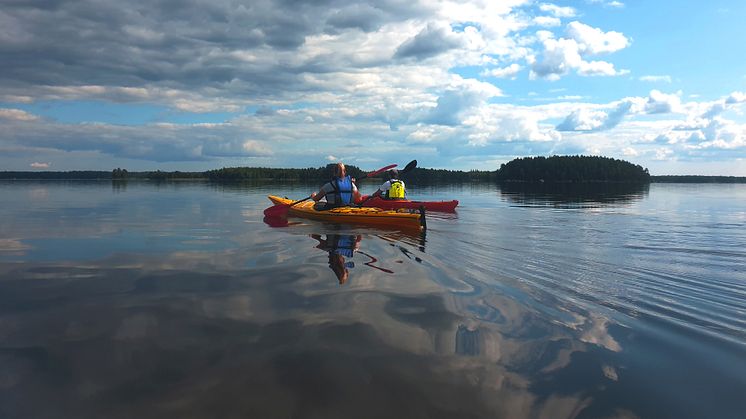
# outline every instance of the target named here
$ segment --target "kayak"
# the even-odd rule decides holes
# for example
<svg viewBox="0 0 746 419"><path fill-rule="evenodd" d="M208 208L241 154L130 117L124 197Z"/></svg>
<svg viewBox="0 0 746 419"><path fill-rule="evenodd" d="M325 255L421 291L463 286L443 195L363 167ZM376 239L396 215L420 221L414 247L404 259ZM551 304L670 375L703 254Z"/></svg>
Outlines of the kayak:
<svg viewBox="0 0 746 419"><path fill-rule="evenodd" d="M428 211L432 211L453 212L458 204L459 200L445 201L422 201L400 200L389 200L378 197L367 199L369 196L363 196L362 207L373 207L385 209L397 209L401 208L418 209L422 206Z"/></svg>
<svg viewBox="0 0 746 419"><path fill-rule="evenodd" d="M346 223L354 223L404 228L414 228L421 229L425 227L425 212L407 209L389 210L371 207L340 207L327 210L314 210L314 201L304 201L296 204L288 208L288 214L295 216L324 221ZM293 200L271 195L267 197L276 205L279 204L288 205L294 202Z"/></svg>

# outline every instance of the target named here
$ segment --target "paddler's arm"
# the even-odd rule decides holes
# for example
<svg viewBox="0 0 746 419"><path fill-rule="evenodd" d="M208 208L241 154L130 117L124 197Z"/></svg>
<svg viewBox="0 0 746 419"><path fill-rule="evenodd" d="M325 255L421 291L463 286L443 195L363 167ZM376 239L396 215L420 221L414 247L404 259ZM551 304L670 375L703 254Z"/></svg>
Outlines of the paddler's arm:
<svg viewBox="0 0 746 419"><path fill-rule="evenodd" d="M327 194L326 187L329 184L324 184L319 191L311 194L311 199L317 202L321 199Z"/></svg>
<svg viewBox="0 0 746 419"><path fill-rule="evenodd" d="M362 201L362 197L354 182L352 184L353 188L352 186L353 202L355 203L359 203Z"/></svg>

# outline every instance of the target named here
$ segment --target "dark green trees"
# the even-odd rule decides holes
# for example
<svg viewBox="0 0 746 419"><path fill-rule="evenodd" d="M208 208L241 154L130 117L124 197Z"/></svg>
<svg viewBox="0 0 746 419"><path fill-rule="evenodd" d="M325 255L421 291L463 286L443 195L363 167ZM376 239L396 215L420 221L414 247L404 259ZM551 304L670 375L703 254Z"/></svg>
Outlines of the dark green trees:
<svg viewBox="0 0 746 419"><path fill-rule="evenodd" d="M595 156L553 156L549 157L531 157L515 159L501 166L497 173L497 181L542 181L575 182L595 181L610 182L650 182L650 175L647 169L629 162L612 158Z"/></svg>
<svg viewBox="0 0 746 419"><path fill-rule="evenodd" d="M332 177L334 164L329 164L325 167L313 168L292 169L241 167L224 168L205 172L206 177L214 181L231 181L264 180L301 181L307 181L324 182L328 180ZM356 166L346 165L347 172L351 177L359 179L365 177L366 173Z"/></svg>

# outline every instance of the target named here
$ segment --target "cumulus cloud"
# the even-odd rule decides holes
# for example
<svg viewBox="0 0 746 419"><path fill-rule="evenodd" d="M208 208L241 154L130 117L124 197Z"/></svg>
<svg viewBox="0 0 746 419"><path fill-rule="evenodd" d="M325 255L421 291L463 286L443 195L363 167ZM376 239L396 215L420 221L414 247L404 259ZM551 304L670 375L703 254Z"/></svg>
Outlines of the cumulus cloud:
<svg viewBox="0 0 746 419"><path fill-rule="evenodd" d="M641 153L636 149L631 147L624 147L622 150L622 154L625 156L632 157L636 157L640 156Z"/></svg>
<svg viewBox="0 0 746 419"><path fill-rule="evenodd" d="M611 76L627 74L628 70L617 70L612 63L601 61L591 61L586 58L590 56L614 52L627 47L630 41L622 34L614 31L604 32L599 29L575 21L567 25L565 38L556 39L550 32L540 31L537 35L543 46L542 60L532 59L531 78L538 77L556 81L574 69L579 75L590 76Z"/></svg>
<svg viewBox="0 0 746 419"><path fill-rule="evenodd" d="M676 112L683 112L683 107L680 98L680 92L676 94L666 94L656 90L652 90L647 98L639 97L630 97L608 105L589 105L573 110L556 128L561 131L598 131L611 129L620 124L625 117L629 115L652 114L666 114Z"/></svg>
<svg viewBox="0 0 746 419"><path fill-rule="evenodd" d="M251 156L269 156L273 154L271 148L266 144L256 140L245 140L242 145L243 150Z"/></svg>
<svg viewBox="0 0 746 419"><path fill-rule="evenodd" d="M50 163L36 162L34 162L30 164L31 169L32 168L39 169L45 169L50 167Z"/></svg>
<svg viewBox="0 0 746 419"><path fill-rule="evenodd" d="M738 107L745 102L729 103L741 97L737 92L712 102L698 103L681 103L681 92L668 94L653 90L647 97L630 97L607 105L577 104L556 128L576 141L584 137L606 143L606 152L616 148L618 155L651 159L653 161L668 161L684 159L731 159L746 151L746 125L722 117L723 113L732 107ZM605 131L614 128L616 134L595 138L593 133ZM640 118L646 115L656 115L656 119ZM651 143L659 147L650 148Z"/></svg>
<svg viewBox="0 0 746 419"><path fill-rule="evenodd" d="M422 121L430 124L452 126L458 125L462 122L463 116L472 109L477 107L485 102L489 98L502 95L501 91L492 85L487 83L478 82L474 80L460 80L450 89L445 91L438 97L436 106L429 111Z"/></svg>
<svg viewBox="0 0 746 419"><path fill-rule="evenodd" d="M680 94L666 94L656 90L652 90L649 95L645 108L646 112L650 114L677 112L681 109L681 105Z"/></svg>
<svg viewBox="0 0 746 419"><path fill-rule="evenodd" d="M40 150L74 152L96 152L109 156L159 162L180 161L209 161L224 157L263 157L272 155L272 147L269 143L244 139L245 131L250 129L238 123L232 124L193 124L189 125L159 124L140 126L133 126L98 124L63 124L50 121L41 121L33 125L19 122L9 125L10 131L0 136L0 145L19 148L33 148Z"/></svg>
<svg viewBox="0 0 746 419"><path fill-rule="evenodd" d="M549 13L556 17L572 17L576 16L576 12L574 8L570 7L563 7L552 4L547 3L539 4L539 10Z"/></svg>
<svg viewBox="0 0 746 419"><path fill-rule="evenodd" d="M559 26L561 25L561 21L559 18L551 16L540 16L533 18L533 23L538 26L550 27Z"/></svg>
<svg viewBox="0 0 746 419"><path fill-rule="evenodd" d="M727 104L746 103L746 93L742 92L733 92L725 99L725 103Z"/></svg>
<svg viewBox="0 0 746 419"><path fill-rule="evenodd" d="M580 54L589 54L593 55L597 54L614 52L626 48L629 44L629 40L621 33L614 31L604 32L600 29L592 27L576 21L567 25L566 35L577 42Z"/></svg>
<svg viewBox="0 0 746 419"><path fill-rule="evenodd" d="M420 60L435 56L460 46L462 41L446 26L433 24L428 24L422 31L412 38L402 43L396 50L394 57L399 59L410 58L414 58Z"/></svg>
<svg viewBox="0 0 746 419"><path fill-rule="evenodd" d="M38 117L34 115L18 109L8 109L0 108L0 119L22 121L33 121L39 119Z"/></svg>
<svg viewBox="0 0 746 419"><path fill-rule="evenodd" d="M615 0L586 0L590 3L595 3L600 4L605 7L614 8L621 8L625 7L625 3Z"/></svg>
<svg viewBox="0 0 746 419"><path fill-rule="evenodd" d="M488 70L482 73L483 76L489 76L499 78L514 78L520 72L523 67L518 64L514 63L505 67Z"/></svg>
<svg viewBox="0 0 746 419"><path fill-rule="evenodd" d="M445 92L437 99L437 104L423 121L431 124L453 126L461 124L461 113L479 104L480 99L479 95L469 91L450 90Z"/></svg>
<svg viewBox="0 0 746 419"><path fill-rule="evenodd" d="M564 121L557 126L558 131L596 131L607 130L616 127L623 119L627 115L636 111L639 107L640 99L634 98L628 98L611 105L601 108L582 108L574 111L566 117Z"/></svg>
<svg viewBox="0 0 746 419"><path fill-rule="evenodd" d="M650 82L655 82L653 83L660 82L671 83L672 81L671 77L667 75L646 75L639 77L640 82L641 81Z"/></svg>

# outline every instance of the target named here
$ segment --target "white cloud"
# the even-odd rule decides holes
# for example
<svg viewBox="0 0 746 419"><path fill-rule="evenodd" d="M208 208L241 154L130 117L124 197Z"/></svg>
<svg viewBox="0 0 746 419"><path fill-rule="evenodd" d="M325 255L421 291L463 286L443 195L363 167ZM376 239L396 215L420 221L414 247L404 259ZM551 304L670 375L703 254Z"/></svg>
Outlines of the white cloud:
<svg viewBox="0 0 746 419"><path fill-rule="evenodd" d="M561 21L559 18L551 16L540 16L533 18L533 23L538 26L550 27L561 26Z"/></svg>
<svg viewBox="0 0 746 419"><path fill-rule="evenodd" d="M585 60L588 56L618 51L628 46L630 41L622 34L617 32L605 32L576 21L569 24L566 33L568 37L555 39L551 33L544 31L537 32L537 36L540 40L544 49L541 61L534 59L529 61L532 66L531 78L541 77L550 80L557 80L574 69L579 75L588 76L614 76L628 74L629 70L616 70L613 64L603 61L591 61Z"/></svg>
<svg viewBox="0 0 746 419"><path fill-rule="evenodd" d="M38 116L28 113L22 110L16 109L12 109L0 108L0 119L12 120L21 121L34 121L39 119Z"/></svg>
<svg viewBox="0 0 746 419"><path fill-rule="evenodd" d="M561 131L588 131L599 130L604 126L604 122L608 119L608 114L602 110L598 110L583 108L575 111L568 115L562 123L558 125L557 129Z"/></svg>
<svg viewBox="0 0 746 419"><path fill-rule="evenodd" d="M483 75L486 76L490 76L498 78L514 78L519 73L522 68L519 64L514 63L506 67L493 69L484 72Z"/></svg>
<svg viewBox="0 0 746 419"><path fill-rule="evenodd" d="M574 8L570 7L563 7L552 4L547 3L539 4L539 10L549 13L556 17L572 17L576 16L576 12Z"/></svg>
<svg viewBox="0 0 746 419"><path fill-rule="evenodd" d="M636 149L631 147L624 147L622 150L622 154L625 156L632 157L636 157L640 156L641 153Z"/></svg>
<svg viewBox="0 0 746 419"><path fill-rule="evenodd" d="M742 103L746 102L746 93L737 91L732 93L724 100L728 104Z"/></svg>
<svg viewBox="0 0 746 419"><path fill-rule="evenodd" d="M271 148L266 144L262 142L254 140L247 140L242 143L243 150L251 156L268 156L273 155Z"/></svg>
<svg viewBox="0 0 746 419"><path fill-rule="evenodd" d="M668 113L681 111L681 105L680 94L666 94L656 90L652 90L649 95L645 108L646 112L650 114Z"/></svg>
<svg viewBox="0 0 746 419"><path fill-rule="evenodd" d="M663 147L654 150L655 154L654 160L663 161L672 159L674 155L674 151L670 148Z"/></svg>
<svg viewBox="0 0 746 419"><path fill-rule="evenodd" d="M671 77L667 75L645 75L645 76L638 77L640 81L650 82L657 83L655 82L660 82L671 83L672 81Z"/></svg>
<svg viewBox="0 0 746 419"><path fill-rule="evenodd" d="M561 131L589 131L608 130L620 124L625 117L644 114L657 114L682 113L684 108L681 103L680 96L681 92L674 94L666 94L656 90L652 90L647 98L637 97L631 97L606 105L588 105L576 109L569 114L556 128Z"/></svg>
<svg viewBox="0 0 746 419"><path fill-rule="evenodd" d="M592 27L576 21L568 24L566 33L569 38L574 39L578 44L580 54L589 54L593 55L597 54L614 52L626 48L630 42L622 33L614 31L604 32L600 29Z"/></svg>
<svg viewBox="0 0 746 419"><path fill-rule="evenodd" d="M589 61L591 62L581 61L578 67L578 74L586 76L607 76L624 75L630 72L627 70L616 70L613 64L603 61Z"/></svg>
<svg viewBox="0 0 746 419"><path fill-rule="evenodd" d="M596 4L601 4L605 7L616 8L621 8L625 7L625 3L615 0L610 1L606 0L585 0L589 3Z"/></svg>
<svg viewBox="0 0 746 419"><path fill-rule="evenodd" d="M50 163L34 162L30 164L30 167L37 169L43 169L48 168L50 167Z"/></svg>

